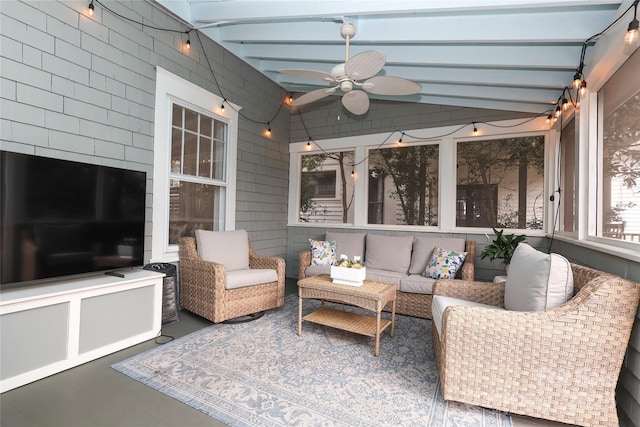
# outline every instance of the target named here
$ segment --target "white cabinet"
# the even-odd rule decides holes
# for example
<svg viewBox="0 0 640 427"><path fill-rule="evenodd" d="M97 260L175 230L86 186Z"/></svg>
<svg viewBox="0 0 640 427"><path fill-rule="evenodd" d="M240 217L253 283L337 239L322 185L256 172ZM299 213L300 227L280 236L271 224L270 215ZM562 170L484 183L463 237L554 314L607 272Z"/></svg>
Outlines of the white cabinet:
<svg viewBox="0 0 640 427"><path fill-rule="evenodd" d="M78 278L71 278L28 287L3 290L0 294L0 392L6 391L158 336L161 329L163 274L140 269L125 270L124 279L99 273Z"/></svg>

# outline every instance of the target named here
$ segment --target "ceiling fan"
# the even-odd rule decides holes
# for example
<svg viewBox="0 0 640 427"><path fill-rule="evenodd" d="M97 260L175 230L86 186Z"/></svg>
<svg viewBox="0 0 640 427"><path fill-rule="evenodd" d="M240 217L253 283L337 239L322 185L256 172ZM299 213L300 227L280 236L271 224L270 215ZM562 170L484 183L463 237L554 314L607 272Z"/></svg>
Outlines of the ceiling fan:
<svg viewBox="0 0 640 427"><path fill-rule="evenodd" d="M334 66L330 73L312 70L292 69L279 70L285 74L314 79L324 80L333 84L331 88L313 90L297 98L291 105L300 106L313 102L333 94L339 89L344 93L341 102L347 110L356 115L361 115L367 112L369 108L369 98L366 92L381 95L411 95L421 91L421 85L410 80L392 76L375 76L385 64L387 58L383 53L371 50L363 52L349 59L349 41L355 34L355 26L347 21L342 24L340 34L346 41L346 49L345 62Z"/></svg>

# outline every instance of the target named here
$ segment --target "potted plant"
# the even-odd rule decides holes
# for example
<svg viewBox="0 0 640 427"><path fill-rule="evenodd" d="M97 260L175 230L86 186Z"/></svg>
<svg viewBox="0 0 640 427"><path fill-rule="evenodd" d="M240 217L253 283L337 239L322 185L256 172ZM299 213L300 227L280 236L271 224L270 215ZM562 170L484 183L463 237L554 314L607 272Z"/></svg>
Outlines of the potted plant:
<svg viewBox="0 0 640 427"><path fill-rule="evenodd" d="M505 235L503 230L492 229L496 237L485 247L481 253L481 259L488 257L492 261L496 259L500 259L507 269L515 250L519 243L525 241L526 237L525 235L517 235L509 234ZM488 235L487 238L491 240Z"/></svg>

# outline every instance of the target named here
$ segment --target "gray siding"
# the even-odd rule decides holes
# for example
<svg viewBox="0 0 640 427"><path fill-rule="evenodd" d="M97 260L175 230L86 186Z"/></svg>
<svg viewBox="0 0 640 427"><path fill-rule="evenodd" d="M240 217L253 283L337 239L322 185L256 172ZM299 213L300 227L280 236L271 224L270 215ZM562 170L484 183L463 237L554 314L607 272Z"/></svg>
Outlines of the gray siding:
<svg viewBox="0 0 640 427"><path fill-rule="evenodd" d="M146 28L114 15L96 3L94 18L85 17L88 2L18 1L0 1L1 28L0 97L1 120L0 149L146 171L148 175L147 245L150 249L153 158L154 140L155 65L159 66L242 107L239 123L236 228L248 229L255 248L264 255L284 255L286 248L286 220L287 216L289 115L286 108L279 110L286 91L207 38L191 33L192 48L188 55L181 53L181 43L187 39L184 34ZM151 3L141 1L105 2L109 9L135 21L165 29L185 31L184 25ZM201 40L222 92L218 89L200 45ZM268 140L262 134L268 120L274 135ZM147 250L145 261L151 256Z"/></svg>

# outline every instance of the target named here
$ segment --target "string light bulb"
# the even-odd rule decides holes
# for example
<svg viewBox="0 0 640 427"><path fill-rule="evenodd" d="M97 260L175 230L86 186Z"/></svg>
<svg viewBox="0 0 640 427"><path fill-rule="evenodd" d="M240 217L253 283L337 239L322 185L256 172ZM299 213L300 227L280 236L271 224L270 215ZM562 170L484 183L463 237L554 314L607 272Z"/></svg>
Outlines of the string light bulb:
<svg viewBox="0 0 640 427"><path fill-rule="evenodd" d="M581 87L582 81L581 74L578 70L574 76L573 83L573 87L574 89L578 89Z"/></svg>
<svg viewBox="0 0 640 427"><path fill-rule="evenodd" d="M266 132L267 134L267 136L271 136L271 133L270 122L268 122L268 127Z"/></svg>
<svg viewBox="0 0 640 427"><path fill-rule="evenodd" d="M399 146L400 145L401 145L403 141L404 131L403 133L402 131L401 136L397 142Z"/></svg>
<svg viewBox="0 0 640 427"><path fill-rule="evenodd" d="M474 136L478 136L478 132L479 133L475 123L476 122L472 122L474 127L473 128L473 134Z"/></svg>
<svg viewBox="0 0 640 427"><path fill-rule="evenodd" d="M225 105L224 105L226 101L226 99L224 99L221 104L221 108L220 106L221 112L225 113L223 112L225 112Z"/></svg>
<svg viewBox="0 0 640 427"><path fill-rule="evenodd" d="M294 100L293 94L290 91L289 96L289 103L292 104Z"/></svg>
<svg viewBox="0 0 640 427"><path fill-rule="evenodd" d="M89 16L93 16L95 11L94 5L94 1L92 0L88 6L88 12Z"/></svg>
<svg viewBox="0 0 640 427"><path fill-rule="evenodd" d="M562 111L559 105L557 105L555 111L555 115L554 113L555 118L558 118L561 114Z"/></svg>
<svg viewBox="0 0 640 427"><path fill-rule="evenodd" d="M587 92L587 81L585 80L583 80L581 85L580 86L580 96L585 96Z"/></svg>
<svg viewBox="0 0 640 427"><path fill-rule="evenodd" d="M637 0L634 3L634 19L629 23L627 32L624 38L624 42L629 45L635 44L639 37L639 33L638 32L640 27L640 23L637 17L637 9L639 1Z"/></svg>
<svg viewBox="0 0 640 427"><path fill-rule="evenodd" d="M554 116L550 113L547 117L546 120L546 122L548 125L551 121L553 117Z"/></svg>
<svg viewBox="0 0 640 427"><path fill-rule="evenodd" d="M189 37L185 43L185 47L187 51L190 50L191 44Z"/></svg>
<svg viewBox="0 0 640 427"><path fill-rule="evenodd" d="M562 102L562 106L563 110L567 110L569 106L568 100L565 98L563 98Z"/></svg>

